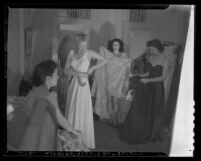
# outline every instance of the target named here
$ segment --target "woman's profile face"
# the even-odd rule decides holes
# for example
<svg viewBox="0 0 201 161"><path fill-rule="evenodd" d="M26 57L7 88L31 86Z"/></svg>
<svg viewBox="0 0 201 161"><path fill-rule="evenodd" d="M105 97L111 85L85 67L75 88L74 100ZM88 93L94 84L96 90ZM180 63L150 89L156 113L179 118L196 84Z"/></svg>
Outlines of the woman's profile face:
<svg viewBox="0 0 201 161"><path fill-rule="evenodd" d="M79 53L84 53L87 49L87 44L88 46L87 41L81 41L79 44Z"/></svg>
<svg viewBox="0 0 201 161"><path fill-rule="evenodd" d="M113 41L113 51L115 52L119 52L120 45L119 42L115 41L114 43Z"/></svg>
<svg viewBox="0 0 201 161"><path fill-rule="evenodd" d="M52 77L50 79L51 83L51 87L53 87L57 85L57 81L59 77L58 74L58 72L57 67L52 75Z"/></svg>
<svg viewBox="0 0 201 161"><path fill-rule="evenodd" d="M157 55L159 52L160 51L156 48L152 46L150 46L149 49L150 54Z"/></svg>

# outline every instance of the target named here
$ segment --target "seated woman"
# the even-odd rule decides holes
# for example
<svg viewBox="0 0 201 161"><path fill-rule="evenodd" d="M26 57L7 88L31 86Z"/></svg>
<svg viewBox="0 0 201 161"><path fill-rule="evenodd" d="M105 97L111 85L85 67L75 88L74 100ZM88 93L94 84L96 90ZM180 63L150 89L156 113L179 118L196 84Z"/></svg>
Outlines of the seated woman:
<svg viewBox="0 0 201 161"><path fill-rule="evenodd" d="M64 137L67 135L66 139L68 139L68 141L81 137L81 133L73 128L68 121L64 118L59 109L57 101L57 96L55 92L49 92L50 88L57 85L58 74L57 68L57 64L51 60L46 61L42 62L36 66L32 76L34 88L31 90L27 96L26 101L24 105L22 114L24 122L25 122L23 132L21 138L20 144L18 148L22 151L56 151L57 149L58 130L59 126L64 130L62 134ZM80 142L78 143L76 148L74 143L73 147L73 151L77 149L84 146L80 140L81 139L76 139ZM70 147L65 149L71 149Z"/></svg>
<svg viewBox="0 0 201 161"><path fill-rule="evenodd" d="M168 67L168 63L167 60L163 54L161 54L163 51L163 47L160 41L156 39L147 42L147 47L149 48L150 54L147 56L146 73L133 75L140 77L140 82L138 85L135 97L132 101L130 109L126 117L123 127L120 132L120 138L125 141L131 144L141 144L145 143L149 141L161 141L162 120L164 115L164 80L166 79L166 75Z"/></svg>

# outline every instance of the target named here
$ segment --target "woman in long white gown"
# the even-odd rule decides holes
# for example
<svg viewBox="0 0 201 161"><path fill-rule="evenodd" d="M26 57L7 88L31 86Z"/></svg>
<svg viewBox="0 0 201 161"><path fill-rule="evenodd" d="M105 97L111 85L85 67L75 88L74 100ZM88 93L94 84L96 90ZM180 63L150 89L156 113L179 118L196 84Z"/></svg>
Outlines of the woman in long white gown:
<svg viewBox="0 0 201 161"><path fill-rule="evenodd" d="M87 38L85 34L78 34L77 37L77 41L74 49L71 50L67 59L65 67L65 73L72 76L70 80L67 95L67 99L65 111L65 116L75 129L80 130L82 133L83 138L84 142L88 148L93 149L95 148L94 131L93 115L91 95L90 88L88 80L88 75L92 73L96 69L104 65L107 61L101 56L95 52L91 50L87 49ZM102 61L101 62L93 67L89 68L91 58L93 58L97 59Z"/></svg>

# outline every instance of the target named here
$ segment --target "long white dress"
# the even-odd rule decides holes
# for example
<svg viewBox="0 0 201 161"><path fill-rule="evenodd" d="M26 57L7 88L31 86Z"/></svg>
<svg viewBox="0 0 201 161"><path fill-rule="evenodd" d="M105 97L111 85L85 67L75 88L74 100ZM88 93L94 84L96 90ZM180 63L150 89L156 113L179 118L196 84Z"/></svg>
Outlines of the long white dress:
<svg viewBox="0 0 201 161"><path fill-rule="evenodd" d="M65 116L69 122L73 125L74 128L81 131L83 136L83 140L85 144L88 148L93 149L95 148L94 132L93 113L92 108L92 104L90 88L88 80L88 78L81 78L81 79L83 83L86 82L85 86L81 86L78 81L78 77L73 77L68 88L67 99L66 105ZM90 63L87 57L87 53L91 51L89 49L81 58L77 59L73 58L69 63L71 67L78 71L83 72L87 72L89 67Z"/></svg>

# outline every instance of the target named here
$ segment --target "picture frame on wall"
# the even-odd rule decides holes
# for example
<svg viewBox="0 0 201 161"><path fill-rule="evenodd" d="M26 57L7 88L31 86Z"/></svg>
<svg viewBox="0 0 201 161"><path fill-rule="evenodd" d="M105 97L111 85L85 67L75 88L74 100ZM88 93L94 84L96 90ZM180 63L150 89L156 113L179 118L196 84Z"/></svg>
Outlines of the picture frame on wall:
<svg viewBox="0 0 201 161"><path fill-rule="evenodd" d="M31 28L27 27L25 29L25 56L31 56L32 44L32 32Z"/></svg>
<svg viewBox="0 0 201 161"><path fill-rule="evenodd" d="M82 19L90 19L91 10L89 9L67 9L67 17L75 18Z"/></svg>
<svg viewBox="0 0 201 161"><path fill-rule="evenodd" d="M145 23L146 23L147 11L144 9L131 9L130 12L130 22Z"/></svg>

